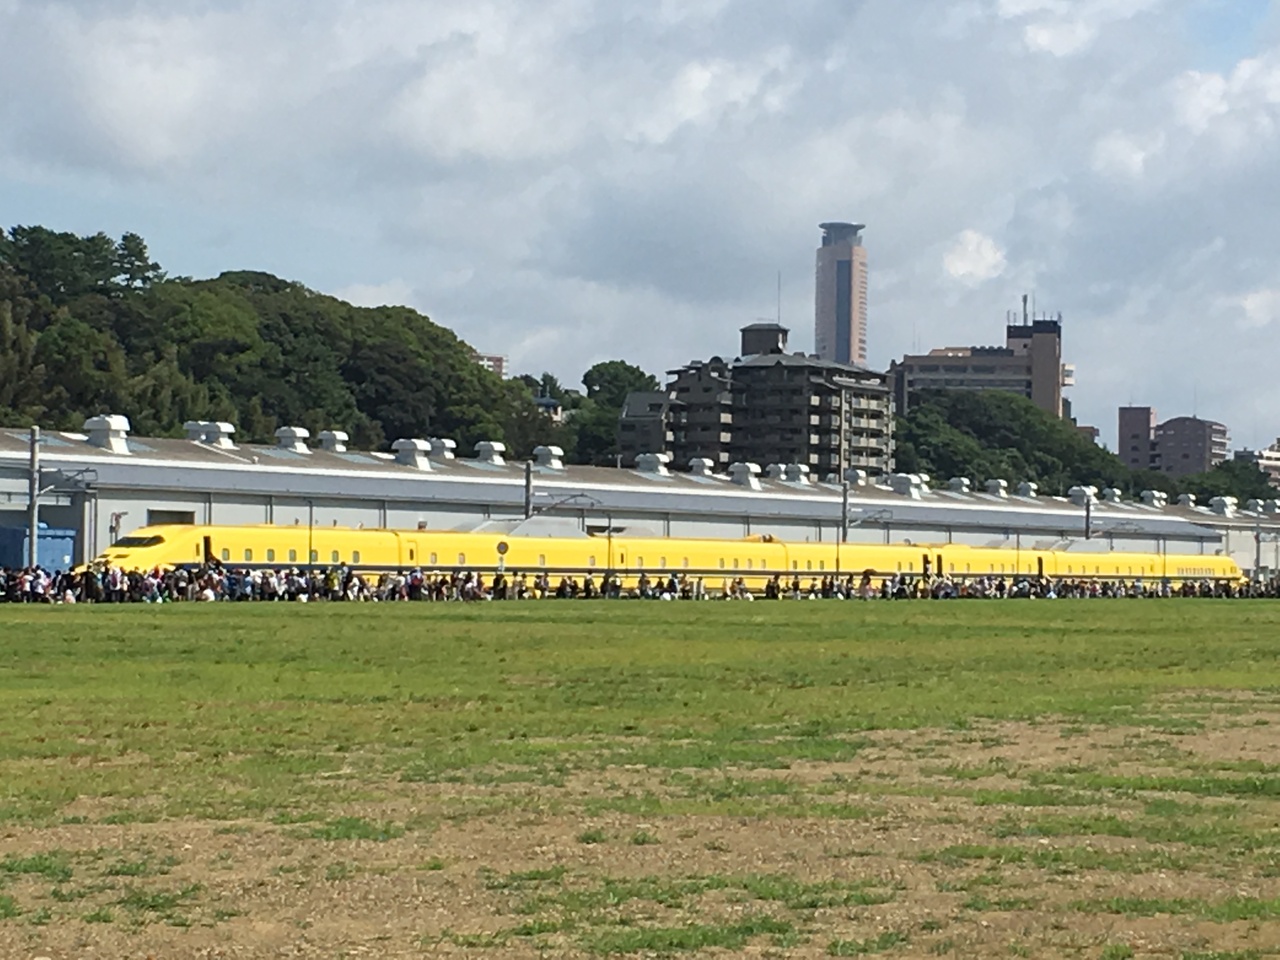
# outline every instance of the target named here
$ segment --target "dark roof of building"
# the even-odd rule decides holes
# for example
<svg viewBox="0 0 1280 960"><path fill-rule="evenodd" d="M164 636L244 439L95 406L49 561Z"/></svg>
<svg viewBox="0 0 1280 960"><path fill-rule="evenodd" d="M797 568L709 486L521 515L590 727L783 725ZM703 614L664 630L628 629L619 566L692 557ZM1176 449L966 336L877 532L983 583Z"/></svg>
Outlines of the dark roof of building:
<svg viewBox="0 0 1280 960"><path fill-rule="evenodd" d="M839 374L849 374L863 376L871 375L879 377L885 375L866 367L826 360L804 354L776 353L774 354L760 354L743 358L736 363L734 367L763 368L778 366L784 366L798 368L817 368Z"/></svg>

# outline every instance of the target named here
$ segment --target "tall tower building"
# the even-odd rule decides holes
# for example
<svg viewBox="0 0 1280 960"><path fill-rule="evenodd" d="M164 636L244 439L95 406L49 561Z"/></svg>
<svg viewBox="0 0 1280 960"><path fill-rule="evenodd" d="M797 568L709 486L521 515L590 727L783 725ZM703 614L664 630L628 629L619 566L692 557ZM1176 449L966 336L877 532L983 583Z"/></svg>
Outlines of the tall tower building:
<svg viewBox="0 0 1280 960"><path fill-rule="evenodd" d="M866 366L867 280L867 258L860 234L865 225L841 222L820 223L823 232L822 245L817 252L816 285L815 351L822 360Z"/></svg>

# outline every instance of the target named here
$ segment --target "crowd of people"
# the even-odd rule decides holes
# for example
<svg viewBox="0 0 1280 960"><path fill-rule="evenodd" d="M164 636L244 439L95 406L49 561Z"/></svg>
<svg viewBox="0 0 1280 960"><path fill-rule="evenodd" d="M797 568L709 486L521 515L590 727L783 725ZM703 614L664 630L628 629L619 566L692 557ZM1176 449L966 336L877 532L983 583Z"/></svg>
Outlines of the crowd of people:
<svg viewBox="0 0 1280 960"><path fill-rule="evenodd" d="M743 578L715 580L673 574L650 578L646 573L625 582L616 574L552 577L545 573L497 572L488 577L473 571L435 572L420 570L372 575L341 567L322 569L234 569L212 564L199 567L144 571L96 567L70 572L52 572L39 568L0 568L0 602L56 604L96 603L245 602L430 602L550 599L765 600L1023 598L1280 597L1280 579L1242 584L1225 581L1173 582L1169 580L1067 580L1038 577L983 576L967 579L905 575L882 576L868 571L856 576L812 578L774 576L760 588L752 588Z"/></svg>

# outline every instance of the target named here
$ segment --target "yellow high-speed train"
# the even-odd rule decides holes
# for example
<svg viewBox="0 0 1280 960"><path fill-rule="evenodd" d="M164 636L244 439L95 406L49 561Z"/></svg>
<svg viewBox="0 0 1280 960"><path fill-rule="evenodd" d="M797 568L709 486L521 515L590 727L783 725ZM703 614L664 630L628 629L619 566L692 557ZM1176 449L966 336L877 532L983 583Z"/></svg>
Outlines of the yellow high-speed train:
<svg viewBox="0 0 1280 960"><path fill-rule="evenodd" d="M426 571L470 570L484 572L504 571L561 576L613 573L629 586L642 575L743 579L748 586L761 586L774 576L809 579L837 575L943 575L959 580L995 575L1099 580L1166 579L1173 581L1242 581L1242 571L1229 556L1115 552L1096 553L940 545L786 542L766 536L735 540L654 538L601 535L570 538L516 536L419 530L372 530L331 527L170 525L141 528L109 547L96 562L129 570L194 566L213 561L232 568L348 567L374 572L420 568Z"/></svg>

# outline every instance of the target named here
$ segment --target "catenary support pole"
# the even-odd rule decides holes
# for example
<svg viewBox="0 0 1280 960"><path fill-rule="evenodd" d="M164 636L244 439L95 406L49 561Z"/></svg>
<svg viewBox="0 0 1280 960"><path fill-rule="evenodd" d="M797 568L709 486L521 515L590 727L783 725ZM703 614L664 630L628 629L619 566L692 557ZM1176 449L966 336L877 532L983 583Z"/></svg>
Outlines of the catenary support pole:
<svg viewBox="0 0 1280 960"><path fill-rule="evenodd" d="M532 461L526 461L524 471L524 515L526 520L533 516L533 474L532 470L533 466Z"/></svg>
<svg viewBox="0 0 1280 960"><path fill-rule="evenodd" d="M30 435L29 497L28 514L29 542L28 549L28 565L33 568L39 564L39 506L40 484L40 428L32 425Z"/></svg>

